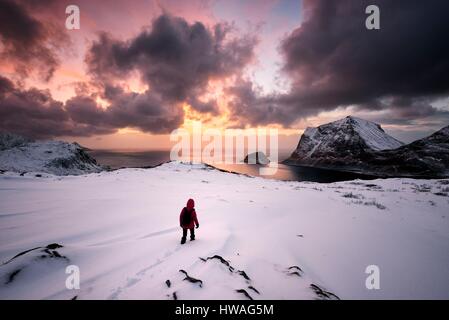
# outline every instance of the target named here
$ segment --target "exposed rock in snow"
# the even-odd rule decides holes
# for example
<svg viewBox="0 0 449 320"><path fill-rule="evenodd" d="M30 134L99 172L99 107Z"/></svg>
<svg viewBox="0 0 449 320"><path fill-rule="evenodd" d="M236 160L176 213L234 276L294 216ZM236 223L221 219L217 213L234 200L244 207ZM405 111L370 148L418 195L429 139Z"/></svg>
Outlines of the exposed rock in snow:
<svg viewBox="0 0 449 320"><path fill-rule="evenodd" d="M86 153L83 147L76 143L70 143L59 141L38 141L34 142L25 138L19 136L7 134L2 134L0 139L2 148L0 152L0 170L6 171L25 172L41 172L59 175L75 175L101 171L104 169L96 163L96 160Z"/></svg>
<svg viewBox="0 0 449 320"><path fill-rule="evenodd" d="M245 157L244 162L244 163L255 164L261 164L265 165L270 163L270 161L263 152L255 152L250 154L249 154Z"/></svg>
<svg viewBox="0 0 449 320"><path fill-rule="evenodd" d="M385 133L380 125L361 119L349 116L343 119L314 128L307 128L301 137L297 148L284 163L292 165L301 165L350 171L380 176L438 177L448 176L448 156L449 150L447 128L443 129L431 136L406 145Z"/></svg>
<svg viewBox="0 0 449 320"><path fill-rule="evenodd" d="M32 140L15 134L7 133L0 132L0 151L23 145L27 143L32 142Z"/></svg>

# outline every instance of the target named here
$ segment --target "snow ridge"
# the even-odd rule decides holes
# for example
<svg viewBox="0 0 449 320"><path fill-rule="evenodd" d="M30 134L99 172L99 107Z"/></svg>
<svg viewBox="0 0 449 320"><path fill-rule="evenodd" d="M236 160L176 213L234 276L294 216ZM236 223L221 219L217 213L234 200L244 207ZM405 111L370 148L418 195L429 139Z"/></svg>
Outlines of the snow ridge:
<svg viewBox="0 0 449 320"><path fill-rule="evenodd" d="M97 164L95 159L94 159L86 153L83 147L76 143L70 143L59 141L38 141L34 142L22 137L9 134L1 134L0 139L2 149L0 149L0 170L5 171L11 171L23 173L26 172L35 172L48 173L58 175L76 175L94 172L99 172L104 169Z"/></svg>
<svg viewBox="0 0 449 320"><path fill-rule="evenodd" d="M334 122L339 128L347 124L351 124L353 128L371 149L376 150L380 150L395 149L403 145L402 142L386 134L379 124L372 122L360 118L349 116L345 118Z"/></svg>

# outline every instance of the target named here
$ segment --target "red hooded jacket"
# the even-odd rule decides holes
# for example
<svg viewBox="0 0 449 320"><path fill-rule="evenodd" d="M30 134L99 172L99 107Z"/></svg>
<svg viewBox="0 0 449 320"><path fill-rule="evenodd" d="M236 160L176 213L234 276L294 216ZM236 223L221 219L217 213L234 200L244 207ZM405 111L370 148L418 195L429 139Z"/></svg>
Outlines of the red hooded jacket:
<svg viewBox="0 0 449 320"><path fill-rule="evenodd" d="M185 229L191 229L195 227L196 226L194 225L199 226L199 223L197 217L196 212L194 208L194 201L193 199L189 199L185 208L182 209L180 216L180 226ZM191 216L190 223L186 225L183 225L182 223L184 214L188 213L186 212L190 212Z"/></svg>

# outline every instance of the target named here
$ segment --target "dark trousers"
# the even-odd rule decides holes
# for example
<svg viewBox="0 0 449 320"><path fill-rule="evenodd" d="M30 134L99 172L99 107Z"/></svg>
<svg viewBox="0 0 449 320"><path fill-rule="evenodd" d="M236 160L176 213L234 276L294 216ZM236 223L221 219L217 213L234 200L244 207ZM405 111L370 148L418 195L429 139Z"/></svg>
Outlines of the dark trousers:
<svg viewBox="0 0 449 320"><path fill-rule="evenodd" d="M194 228L188 229L184 229L183 227L183 234L182 238L185 240L187 236L187 230L190 230L190 239L195 239L195 232Z"/></svg>

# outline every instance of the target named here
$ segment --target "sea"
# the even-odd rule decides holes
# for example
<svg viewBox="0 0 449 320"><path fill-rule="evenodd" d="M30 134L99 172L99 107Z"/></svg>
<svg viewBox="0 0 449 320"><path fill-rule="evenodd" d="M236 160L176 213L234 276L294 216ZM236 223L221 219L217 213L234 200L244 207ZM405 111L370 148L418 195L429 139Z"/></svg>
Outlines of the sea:
<svg viewBox="0 0 449 320"><path fill-rule="evenodd" d="M273 175L261 175L259 170L262 165L254 164L224 164L208 163L219 169L232 172L271 179L287 181L305 181L323 183L327 183L357 179L368 180L376 178L371 176L332 170L315 168L300 166L291 166L278 163L277 172ZM91 150L87 152L96 159L99 164L108 166L112 169L129 168L144 168L156 166L165 162L170 161L170 150L124 150L114 149L108 150L103 149L99 150ZM279 162L288 157L291 152L284 151L279 153Z"/></svg>

